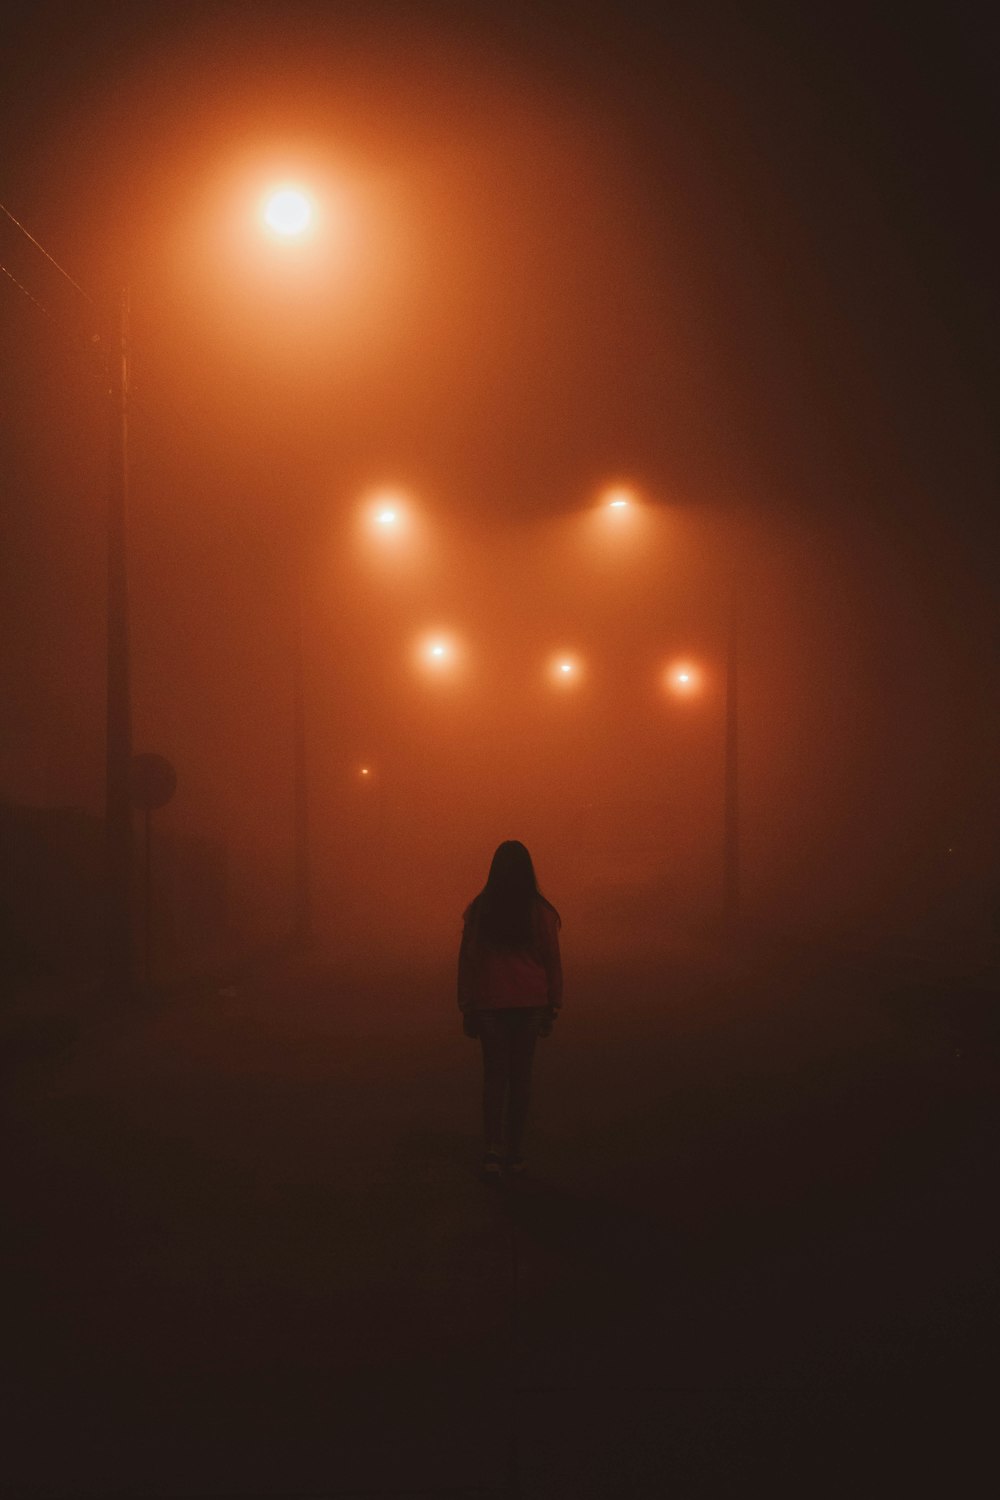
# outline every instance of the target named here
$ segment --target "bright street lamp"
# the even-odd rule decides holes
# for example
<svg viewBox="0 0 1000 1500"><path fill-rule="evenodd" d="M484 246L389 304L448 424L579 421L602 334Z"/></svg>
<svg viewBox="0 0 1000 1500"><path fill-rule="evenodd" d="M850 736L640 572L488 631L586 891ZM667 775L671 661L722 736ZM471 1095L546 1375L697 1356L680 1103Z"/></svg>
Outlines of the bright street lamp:
<svg viewBox="0 0 1000 1500"><path fill-rule="evenodd" d="M312 930L305 697L305 672L303 638L304 595L303 576L304 561L300 558L296 566L296 594L291 671L293 730L293 855L294 877L294 934L299 943L308 943ZM271 190L264 198L261 207L261 218L264 226L274 235L286 241L301 238L311 227L314 215L313 201L306 191L294 184L284 184Z"/></svg>
<svg viewBox="0 0 1000 1500"><path fill-rule="evenodd" d="M412 531L413 523L407 499L403 492L394 488L388 488L374 493L366 503L365 510L368 525L372 531L386 538Z"/></svg>
<svg viewBox="0 0 1000 1500"><path fill-rule="evenodd" d="M294 185L284 185L270 191L264 200L262 214L264 222L270 231L284 239L298 238L310 228L314 215L313 201L304 190Z"/></svg>

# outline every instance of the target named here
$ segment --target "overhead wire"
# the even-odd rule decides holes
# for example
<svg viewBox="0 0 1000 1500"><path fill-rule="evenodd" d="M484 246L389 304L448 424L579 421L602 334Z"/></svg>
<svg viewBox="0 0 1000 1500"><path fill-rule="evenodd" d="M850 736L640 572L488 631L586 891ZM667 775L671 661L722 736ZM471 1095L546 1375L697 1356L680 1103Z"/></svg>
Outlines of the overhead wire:
<svg viewBox="0 0 1000 1500"><path fill-rule="evenodd" d="M0 271L62 337L73 346L79 355L98 355L97 366L91 361L91 374L107 384L107 352L104 338L99 334L89 337L73 330L64 323L5 265L0 262ZM0 211L84 299L89 306L99 310L96 302L1 201ZM171 418L189 437L197 441L199 435L190 420L170 397L161 394L158 398L157 406L168 408ZM160 429L161 435L169 439L168 424L163 421L162 413L152 408L141 396L133 392L129 404L140 411Z"/></svg>
<svg viewBox="0 0 1000 1500"><path fill-rule="evenodd" d="M31 233L26 226L0 201L0 210L75 290L92 306L96 306L94 300L84 289Z"/></svg>
<svg viewBox="0 0 1000 1500"><path fill-rule="evenodd" d="M81 355L91 356L100 355L100 344L94 339L89 339L84 335L71 329L56 316L51 311L5 264L0 263L0 273L29 301L57 333ZM106 375L104 359L99 357L96 365L92 362L92 372L104 379Z"/></svg>

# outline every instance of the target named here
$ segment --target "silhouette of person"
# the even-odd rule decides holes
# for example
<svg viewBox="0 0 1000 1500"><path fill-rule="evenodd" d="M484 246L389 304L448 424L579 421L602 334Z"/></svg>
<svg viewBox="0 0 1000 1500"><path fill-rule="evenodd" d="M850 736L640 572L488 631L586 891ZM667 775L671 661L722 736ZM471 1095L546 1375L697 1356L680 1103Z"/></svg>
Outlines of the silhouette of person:
<svg viewBox="0 0 1000 1500"><path fill-rule="evenodd" d="M486 885L465 910L458 969L458 1001L465 1035L481 1041L483 1064L484 1177L498 1179L504 1167L517 1176L525 1170L523 1147L536 1038L550 1035L562 1003L562 974L558 933L562 922L556 909L539 891L530 853L522 843L512 840L501 843L493 856Z"/></svg>

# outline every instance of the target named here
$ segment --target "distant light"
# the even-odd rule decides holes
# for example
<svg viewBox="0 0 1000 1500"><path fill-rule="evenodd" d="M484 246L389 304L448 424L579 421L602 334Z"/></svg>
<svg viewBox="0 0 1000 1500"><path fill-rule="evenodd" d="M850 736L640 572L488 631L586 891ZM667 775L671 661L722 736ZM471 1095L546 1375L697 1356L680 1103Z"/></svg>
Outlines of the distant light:
<svg viewBox="0 0 1000 1500"><path fill-rule="evenodd" d="M620 511L628 510L634 503L635 497L631 490L623 486L616 486L606 491L603 498L604 508Z"/></svg>
<svg viewBox="0 0 1000 1500"><path fill-rule="evenodd" d="M575 686L581 678L581 662L575 655L560 654L550 657L547 670L550 680L560 685Z"/></svg>
<svg viewBox="0 0 1000 1500"><path fill-rule="evenodd" d="M412 536L414 518L409 495L402 489L393 486L378 489L366 498L363 508L363 523L367 528L381 537L394 543Z"/></svg>
<svg viewBox="0 0 1000 1500"><path fill-rule="evenodd" d="M311 200L302 189L289 185L273 190L266 199L263 213L264 221L273 232L285 239L302 235L310 226L313 216L313 206Z"/></svg>
<svg viewBox="0 0 1000 1500"><path fill-rule="evenodd" d="M432 676L443 681L454 681L464 674L466 664L465 647L462 641L448 633L428 633L414 643L414 656L416 664Z"/></svg>
<svg viewBox="0 0 1000 1500"><path fill-rule="evenodd" d="M696 667L688 663L679 663L669 668L665 674L665 685L674 692L688 694L698 691L700 683L700 674Z"/></svg>
<svg viewBox="0 0 1000 1500"><path fill-rule="evenodd" d="M368 767L362 767L360 773L363 778L369 776L370 772Z"/></svg>

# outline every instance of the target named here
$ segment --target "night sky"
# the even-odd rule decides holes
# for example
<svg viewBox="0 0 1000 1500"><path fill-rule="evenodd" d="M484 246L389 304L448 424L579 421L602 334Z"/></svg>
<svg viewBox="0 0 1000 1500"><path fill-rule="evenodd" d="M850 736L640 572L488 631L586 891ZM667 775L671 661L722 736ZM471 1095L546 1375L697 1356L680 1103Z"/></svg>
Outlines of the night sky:
<svg viewBox="0 0 1000 1500"><path fill-rule="evenodd" d="M94 299L93 307L7 222L0 223L3 451L0 800L102 808L105 412L92 337L128 281L135 343L130 550L135 744L173 759L180 785L162 826L226 845L237 903L283 921L291 834L290 658L297 587L302 594L318 905L332 927L391 885L400 928L449 932L500 838L523 837L568 921L591 922L602 891L624 891L646 923L710 910L720 878L724 650L728 578L739 562L743 605L741 708L745 892L750 913L815 928L920 922L950 888L974 906L996 900L996 462L990 384L995 336L987 158L995 135L988 50L971 7L376 4L34 5L6 28L0 199ZM262 239L254 218L261 192L286 176L313 183L324 212L313 242L297 256ZM411 554L376 555L363 505L384 486L407 494L415 521ZM630 538L597 536L595 505L609 483L629 484L644 503ZM413 644L432 629L454 630L464 657L449 682L429 682ZM576 651L587 670L576 694L555 694L543 667L559 651ZM662 689L664 667L683 658L701 669L701 693L683 702Z"/></svg>

